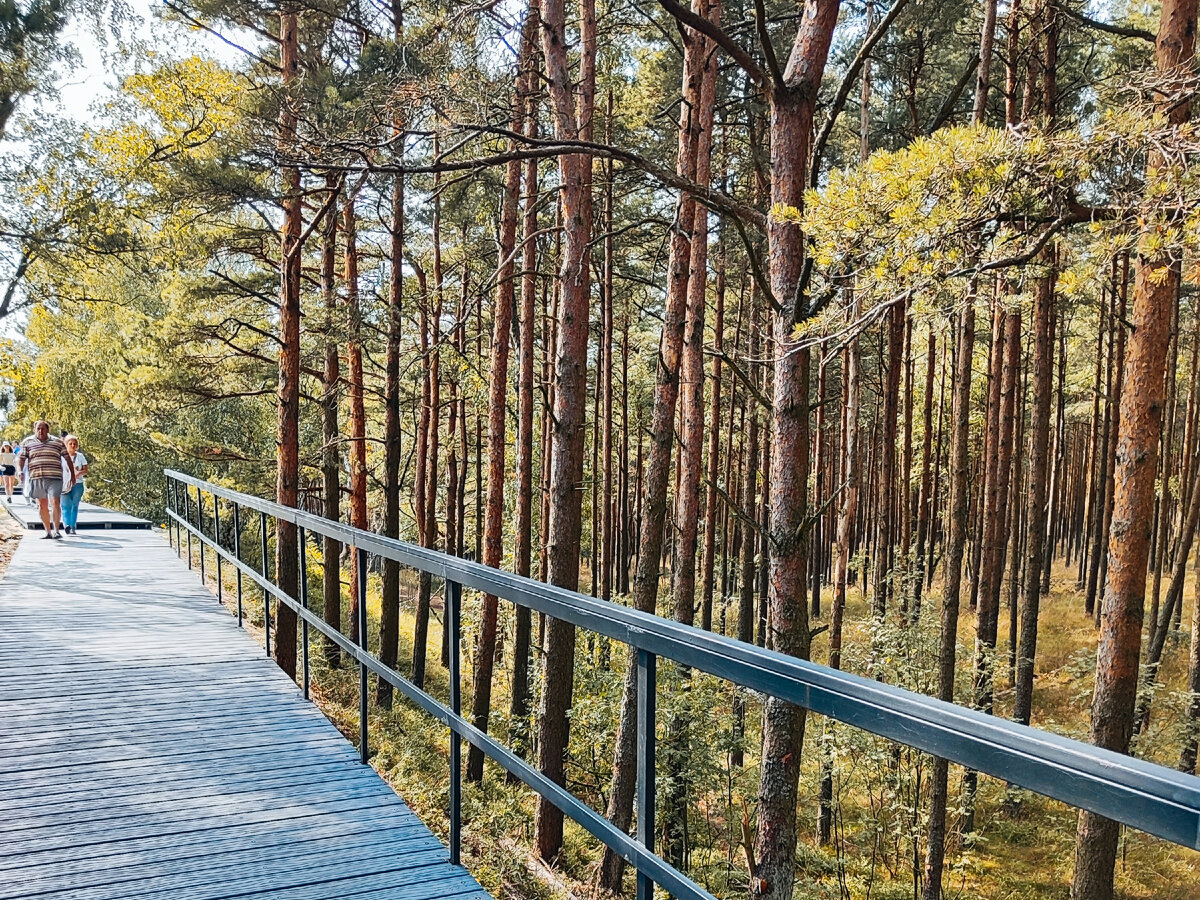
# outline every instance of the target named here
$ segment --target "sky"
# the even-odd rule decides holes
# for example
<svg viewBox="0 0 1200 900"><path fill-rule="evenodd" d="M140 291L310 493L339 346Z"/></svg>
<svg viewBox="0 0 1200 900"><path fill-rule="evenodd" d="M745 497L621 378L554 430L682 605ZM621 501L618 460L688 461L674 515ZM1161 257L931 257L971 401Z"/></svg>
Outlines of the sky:
<svg viewBox="0 0 1200 900"><path fill-rule="evenodd" d="M59 67L56 92L42 101L49 109L66 114L82 122L94 121L104 103L118 90L120 78L138 64L135 60L123 58L119 48L137 41L175 58L193 54L214 58L229 65L240 65L244 55L205 31L189 28L178 21L163 21L158 13L163 9L162 0L122 0L132 14L131 20L121 22L119 34L97 35L95 21L77 17L65 29L64 38L73 48L79 59L74 65Z"/></svg>

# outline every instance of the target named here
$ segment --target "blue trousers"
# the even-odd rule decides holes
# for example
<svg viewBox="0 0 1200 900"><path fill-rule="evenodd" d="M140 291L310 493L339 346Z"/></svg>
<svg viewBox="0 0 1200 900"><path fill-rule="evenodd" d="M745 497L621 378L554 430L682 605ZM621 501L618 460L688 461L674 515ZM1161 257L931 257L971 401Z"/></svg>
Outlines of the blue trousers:
<svg viewBox="0 0 1200 900"><path fill-rule="evenodd" d="M62 494L62 510L64 527L75 528L77 522L80 505L85 487L83 483L76 482L71 490Z"/></svg>

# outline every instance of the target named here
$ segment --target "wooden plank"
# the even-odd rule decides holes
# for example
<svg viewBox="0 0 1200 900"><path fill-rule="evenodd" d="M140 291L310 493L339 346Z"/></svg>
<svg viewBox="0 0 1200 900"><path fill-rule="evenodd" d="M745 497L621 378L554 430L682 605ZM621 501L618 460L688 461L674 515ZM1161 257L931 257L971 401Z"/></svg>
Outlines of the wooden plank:
<svg viewBox="0 0 1200 900"><path fill-rule="evenodd" d="M462 868L450 866L446 849L369 767L362 766L353 747L311 706L156 534L128 530L70 542L23 540L0 587L0 814L0 899L225 900L236 896L296 900L354 897L369 900L431 900L436 897L481 900L487 896Z"/></svg>
<svg viewBox="0 0 1200 900"><path fill-rule="evenodd" d="M91 530L128 529L148 529L152 526L149 521L118 511L83 502L79 506L78 528ZM26 503L24 497L2 504L11 516L24 527L31 530L42 530L38 503Z"/></svg>
<svg viewBox="0 0 1200 900"><path fill-rule="evenodd" d="M289 766L281 769L272 757L268 756L263 760L271 765L269 769L225 770L209 774L192 771L175 773L174 777L156 777L154 798L169 793L187 794L220 791L231 793L289 784L301 789L308 784L361 776L350 775L344 759L315 765ZM97 802L108 803L120 802L125 797L145 797L144 774L124 779L105 778L77 781L66 785L57 779L12 791L6 789L0 797L0 815L13 822L25 811L33 807L45 814L59 805L83 803L78 796L82 794Z"/></svg>
<svg viewBox="0 0 1200 900"><path fill-rule="evenodd" d="M73 900L108 900L115 892L127 896L224 897L260 880L294 880L304 884L312 878L308 870L322 870L336 872L407 869L446 864L447 852L432 834L410 832L403 836L396 834L382 836L378 839L341 840L247 851L231 851L220 856L178 860L169 865L139 866L140 871L108 870L99 884L79 884L80 879L65 879L52 890L71 886ZM305 871L297 871L297 857L302 852ZM82 880L95 882L95 877Z"/></svg>
<svg viewBox="0 0 1200 900"><path fill-rule="evenodd" d="M152 859L162 854L171 855L200 853L211 847L216 852L225 852L243 846L260 845L267 846L297 841L301 835L318 837L347 828L376 830L407 827L407 823L399 818L392 807L382 806L352 817L317 817L311 820L295 820L279 823L269 821L237 824L217 831L184 832L177 834L166 833L125 841L90 845L86 854L81 854L68 847L0 857L0 875L6 878L55 866L79 866L86 867L132 864L141 859Z"/></svg>

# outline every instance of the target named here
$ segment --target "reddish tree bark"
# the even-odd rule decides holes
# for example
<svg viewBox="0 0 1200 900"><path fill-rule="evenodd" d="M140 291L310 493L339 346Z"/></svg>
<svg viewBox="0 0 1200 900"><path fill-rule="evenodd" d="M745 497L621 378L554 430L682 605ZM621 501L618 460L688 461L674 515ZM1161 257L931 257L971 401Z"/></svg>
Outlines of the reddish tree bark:
<svg viewBox="0 0 1200 900"><path fill-rule="evenodd" d="M564 251L561 270L562 298L556 354L554 414L549 481L548 580L556 586L575 589L578 585L584 438L584 415L587 393L586 367L589 324L590 286L589 248L592 230L591 157L571 154L559 156L561 202L564 227ZM595 88L596 20L594 0L580 0L580 74L576 85L569 71L564 0L544 0L542 21L543 46L558 138L590 140ZM543 774L562 785L568 744L568 712L573 694L575 627L561 620L547 619L538 764ZM538 857L548 860L556 856L562 844L563 814L552 802L538 798L534 842Z"/></svg>
<svg viewBox="0 0 1200 900"><path fill-rule="evenodd" d="M1092 712L1091 735L1094 744L1127 753L1133 725L1155 479L1163 399L1165 358L1168 348L1172 305L1177 294L1179 271L1169 249L1161 247L1159 213L1151 207L1144 218L1139 243L1133 304L1129 317L1133 328L1125 362L1125 387L1123 391L1107 581L1105 585ZM1080 900L1111 900L1119 824L1084 810L1079 815L1072 896ZM1164 0L1156 44L1157 68L1167 78L1177 77L1185 63L1193 58L1197 17L1197 0ZM1169 90L1159 100L1169 121L1180 125L1188 116L1188 103L1176 103ZM1166 163L1155 151L1146 162L1151 169Z"/></svg>
<svg viewBox="0 0 1200 900"><path fill-rule="evenodd" d="M342 184L336 175L326 176L326 189L329 195L321 233L321 290L323 301L322 337L323 369L321 407L322 411L322 452L321 456L323 511L325 517L334 521L340 521L341 490L340 435L338 420L341 375L338 341L336 276L338 211L336 197ZM341 631L341 543L335 537L325 536L323 540L323 616L324 622ZM331 639L325 638L322 643L324 657L328 665L335 668L341 661L340 649Z"/></svg>
<svg viewBox="0 0 1200 900"><path fill-rule="evenodd" d="M499 569L503 555L504 491L507 432L508 368L515 295L515 265L521 181L521 160L513 159L506 168L498 236L498 262L490 356L487 444L487 487L483 533L483 564ZM474 725L485 733L488 729L498 621L498 597L486 593L482 599L472 700L472 714ZM513 129L517 134L524 131L524 113L532 75L529 62L536 38L537 18L527 12L518 59L518 80ZM469 781L482 782L484 757L482 750L472 744L469 751L466 776Z"/></svg>
<svg viewBox="0 0 1200 900"><path fill-rule="evenodd" d="M345 239L344 274L346 297L348 374L350 409L349 437L350 453L350 523L354 528L367 529L367 454L363 372L363 357L358 285L359 275L356 223L355 198L350 195L343 204L342 225ZM366 598L360 597L358 580L355 576L350 583L350 640L358 641L358 607ZM357 561L358 548L351 548L350 572L358 572Z"/></svg>
<svg viewBox="0 0 1200 900"><path fill-rule="evenodd" d="M1039 279L1035 293L1033 317L1033 404L1029 440L1030 482L1024 598L1020 613L1020 629L1016 665L1016 686L1013 717L1017 722L1030 723L1045 533L1049 468L1048 462L1054 343L1054 277L1052 268L1050 276Z"/></svg>
<svg viewBox="0 0 1200 900"><path fill-rule="evenodd" d="M392 187L391 221L389 229L389 270L384 393L384 534L399 538L401 475L400 361L402 333L404 244L404 208L405 188L403 176L396 175ZM399 642L400 566L396 560L384 559L382 566L380 632L380 659L393 670L398 663ZM379 678L376 690L376 702L385 709L391 709L393 691L392 684ZM393 34L398 42L403 36L402 6L398 0L392 0ZM402 158L404 144L403 124L398 118L393 127Z"/></svg>
<svg viewBox="0 0 1200 900"><path fill-rule="evenodd" d="M948 539L944 567L944 582L940 620L940 644L938 670L938 698L953 703L957 644L957 635L964 554L969 517L968 500L970 409L972 367L975 333L974 297L969 295L960 316L955 351L949 460L950 500ZM946 816L948 801L948 761L940 757L935 758L932 776L928 839L924 873L923 900L941 900L946 831Z"/></svg>
<svg viewBox="0 0 1200 900"><path fill-rule="evenodd" d="M809 351L795 342L794 327L807 314L799 291L804 257L804 236L798 224L771 218L767 229L771 291L782 308L775 318L774 374L770 520L770 645L777 651L807 660L811 643L805 592L807 565L807 484L809 468ZM771 90L772 205L802 209L814 109L839 11L839 0L815 0L806 6L780 83ZM757 867L751 885L751 897L791 900L795 870L797 791L806 717L805 709L770 697L764 703L762 756L755 852Z"/></svg>
<svg viewBox="0 0 1200 900"><path fill-rule="evenodd" d="M651 416L649 452L646 465L638 557L633 588L634 607L645 612L656 612L667 511L667 495L671 469L685 327L690 310L688 289L697 203L686 191L680 197L671 236L667 268L667 286ZM628 831L632 818L637 759L636 751L637 669L636 653L631 651L627 658L607 816L618 827ZM703 44L694 32L687 33L684 51L683 85L678 138L677 170L682 177L694 181L696 174L701 69L700 50ZM607 848L597 876L597 886L612 893L620 889L625 860Z"/></svg>
<svg viewBox="0 0 1200 900"><path fill-rule="evenodd" d="M516 574L529 576L531 571L532 543L532 489L534 413L534 361L536 324L538 197L538 162L532 159L525 162L523 212L523 251L519 322L518 415L515 467L517 490L514 530L514 555ZM511 687L510 710L514 731L512 746L522 756L528 756L530 740L528 731L531 628L531 611L518 605L514 612L513 673ZM538 103L530 99L525 132L533 138L538 134ZM539 27L540 0L531 0L527 14L535 29ZM537 44L535 38L529 65L536 71Z"/></svg>
<svg viewBox="0 0 1200 900"><path fill-rule="evenodd" d="M723 240L718 244L716 270L714 324L714 353L709 422L704 538L702 571L701 628L711 631L713 624L713 602L715 583L715 557L717 542L717 483L720 463L719 444L721 416L722 362L721 356L724 351L724 325L726 278L725 248ZM726 484L731 470L731 455L727 452L724 458L724 468Z"/></svg>

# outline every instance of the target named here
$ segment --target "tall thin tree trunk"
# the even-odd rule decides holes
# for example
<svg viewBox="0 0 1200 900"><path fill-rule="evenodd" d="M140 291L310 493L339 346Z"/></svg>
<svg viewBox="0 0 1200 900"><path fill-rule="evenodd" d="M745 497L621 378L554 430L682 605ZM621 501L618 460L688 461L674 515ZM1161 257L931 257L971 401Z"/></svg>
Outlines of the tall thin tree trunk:
<svg viewBox="0 0 1200 900"><path fill-rule="evenodd" d="M667 503L689 295L688 288L697 205L690 193L680 195L670 241L663 326L659 347L650 431L650 445L645 478L638 558L633 588L635 608L654 613L657 604L667 511ZM637 658L632 649L627 658L607 816L616 827L628 831L632 818L636 771ZM700 124L699 109L701 74L699 52L702 42L696 34L689 31L684 49L683 92L678 135L678 173L691 181L696 177L696 144ZM597 885L604 891L617 892L623 877L625 860L607 848L597 875ZM694 554L692 585L694 594Z"/></svg>
<svg viewBox="0 0 1200 900"><path fill-rule="evenodd" d="M562 303L556 352L554 413L549 484L548 573L551 584L573 590L578 586L581 527L581 494L584 454L584 411L587 394L586 366L589 331L590 281L589 249L592 235L592 191L591 156L574 154L559 156L560 190L564 228L564 249L561 273ZM595 90L596 16L594 0L580 0L580 71L578 84L573 84L569 70L564 0L545 0L543 7L543 46L549 79L548 88L555 114L557 137L566 140L591 140ZM556 783L564 784L569 733L568 714L573 694L575 626L561 620L547 618L538 763L542 773ZM535 822L534 846L538 857L552 860L562 847L563 813L548 800L539 796Z"/></svg>
<svg viewBox="0 0 1200 900"><path fill-rule="evenodd" d="M809 350L796 343L794 326L808 314L800 289L804 256L804 237L800 225L771 218L767 227L770 286L781 309L774 317L774 375L769 520L770 644L776 651L806 660L810 656L811 639L805 595L808 540L805 527L809 465ZM838 16L839 0L815 0L806 6L782 79L771 92L771 205L801 209L808 178L808 160L816 100ZM757 863L750 896L773 900L791 900L795 871L797 795L807 710L773 697L764 701L758 818L754 844Z"/></svg>
<svg viewBox="0 0 1200 900"><path fill-rule="evenodd" d="M427 317L423 346L427 359L428 386L425 425L423 480L416 488L423 496L422 505L424 521L423 546L437 550L439 534L437 507L441 402L440 387L441 323L444 295L441 243L441 208L440 175L435 175L432 223L433 269L433 315ZM419 687L424 686L432 589L432 576L422 571L419 577L418 604L413 648L412 681ZM429 301L428 291L423 291L427 309ZM435 136L435 155L440 146Z"/></svg>
<svg viewBox="0 0 1200 900"><path fill-rule="evenodd" d="M1110 562L1104 595L1092 709L1091 736L1094 744L1121 752L1128 752L1137 689L1146 575L1164 387L1164 372L1172 314L1170 309L1177 295L1180 271L1169 247L1162 247L1160 220L1152 212L1143 218L1132 308L1129 316L1132 328L1125 368L1113 513L1113 533L1108 550ZM1092 812L1081 811L1078 824L1072 896L1078 900L1112 900L1119 825ZM1157 67L1163 76L1177 79L1193 56L1197 16L1197 0L1164 0L1156 44ZM1177 102L1169 89L1160 96L1164 114L1173 125L1186 121L1190 105ZM1150 169L1164 164L1158 153L1152 151L1146 163Z"/></svg>
<svg viewBox="0 0 1200 900"><path fill-rule="evenodd" d="M533 522L533 501L534 381L538 250L537 243L538 217L538 164L536 158L525 162L523 186L522 261L521 296L519 317L518 418L515 465L517 490L514 529L514 557L516 574L528 577L531 573ZM531 610L518 605L514 611L514 642L512 656L513 671L510 692L510 710L513 732L511 743L518 755L527 758L530 748L529 719L530 710ZM530 138L538 136L538 103L530 97L525 131ZM527 14L536 24L540 16L540 0L531 0ZM537 45L535 41L529 64L537 72Z"/></svg>
<svg viewBox="0 0 1200 900"><path fill-rule="evenodd" d="M1034 299L1033 322L1033 402L1029 440L1030 480L1026 561L1023 604L1020 612L1019 639L1016 666L1016 684L1013 719L1029 725L1031 714L1043 556L1047 514L1049 429L1052 395L1054 340L1054 268L1049 275L1038 280Z"/></svg>
<svg viewBox="0 0 1200 900"><path fill-rule="evenodd" d="M303 213L299 167L285 164L281 173L284 211L280 265L281 278L279 332L276 501L282 506L296 507L299 499L299 425L301 304L301 243ZM299 51L297 13L290 1L280 8L280 61L285 93L280 113L279 144L285 159L297 151L298 100L294 92L299 73ZM298 597L299 584L297 528L293 523L276 520L276 584L287 596ZM296 613L285 605L277 603L274 660L294 680L296 672Z"/></svg>
<svg viewBox="0 0 1200 900"><path fill-rule="evenodd" d="M401 474L400 362L402 331L404 248L404 208L405 188L403 176L396 175L392 187L392 217L389 230L389 283L387 315L384 398L385 413L384 432L384 533L391 537L399 537ZM399 641L400 569L398 561L383 559L381 584L380 659L394 669L398 663ZM393 686L383 679L377 681L376 702L386 710L392 707ZM396 0L392 4L394 37L399 41L403 35L402 5ZM401 120L396 118L395 133L401 159L404 151L404 133Z"/></svg>
<svg viewBox="0 0 1200 900"><path fill-rule="evenodd" d="M922 468L919 492L915 558L916 568L913 580L912 619L920 621L922 594L926 577L926 567L925 552L927 540L932 543L929 535L934 499L931 495L933 460L933 423L934 379L936 363L936 332L930 327L926 363L926 378L924 400L923 425Z"/></svg>
<svg viewBox="0 0 1200 900"><path fill-rule="evenodd" d="M713 601L715 582L715 557L717 542L717 482L720 464L719 445L721 416L722 360L721 355L724 351L724 328L726 277L725 245L722 237L718 242L716 268L714 325L714 351L712 385L710 400L704 538L702 572L701 628L711 632L713 623ZM732 459L728 451L724 457L725 482L729 483Z"/></svg>
<svg viewBox="0 0 1200 900"><path fill-rule="evenodd" d="M974 296L968 295L966 305L960 316L955 352L949 461L950 497L949 529L944 566L944 582L941 608L938 695L941 700L953 703L957 646L957 635L964 552L968 525L968 451L970 424L971 383L975 325ZM948 760L935 757L931 782L930 814L922 896L923 900L941 900L946 838L946 815L948 803Z"/></svg>
<svg viewBox="0 0 1200 900"><path fill-rule="evenodd" d="M367 454L362 342L358 284L359 274L356 222L355 198L349 195L343 205L342 223L345 239L344 268L347 326L347 347L350 411L349 443L350 447L350 523L353 527L365 530L368 526L367 515ZM358 605L366 602L357 579L352 577L350 595L350 636L352 641L358 642ZM357 554L364 551L351 547L350 572L357 572Z"/></svg>
<svg viewBox="0 0 1200 900"><path fill-rule="evenodd" d="M521 189L521 160L515 159L507 163L499 225L498 256L490 358L488 414L486 519L483 528L483 565L499 568L503 557L504 493L507 435L508 371L515 293L518 215ZM481 731L488 731L498 623L498 597L485 593L482 603L476 649L472 707L473 722ZM525 131L525 108L531 93L532 67L532 49L536 43L538 22L535 14L527 11L519 54L513 130L519 134ZM468 753L467 780L477 782L483 781L483 751L472 744ZM516 148L516 140L510 140L510 149Z"/></svg>
<svg viewBox="0 0 1200 900"><path fill-rule="evenodd" d="M404 182L402 174L394 178L392 193L392 220L390 225L389 282L387 317L384 399L385 411L384 434L384 533L390 537L399 537L401 474L400 362L402 331L404 246ZM396 560L384 558L381 583L380 659L393 670L398 663L399 643L400 567ZM393 689L389 681L378 679L376 695L377 703L385 709L391 709ZM398 2L393 5L396 37L402 36L401 8ZM398 144L403 154L404 131L397 126Z"/></svg>
<svg viewBox="0 0 1200 900"><path fill-rule="evenodd" d="M341 188L340 178L330 173L326 178L326 190L330 194L321 233L321 291L323 299L322 340L323 347L322 412L322 488L324 517L339 522L341 493L340 435L338 420L341 375L338 342L336 275L338 210L335 197ZM341 542L328 534L323 540L323 617L326 623L341 631ZM341 657L337 644L327 638L322 641L324 659L332 668L339 665Z"/></svg>

